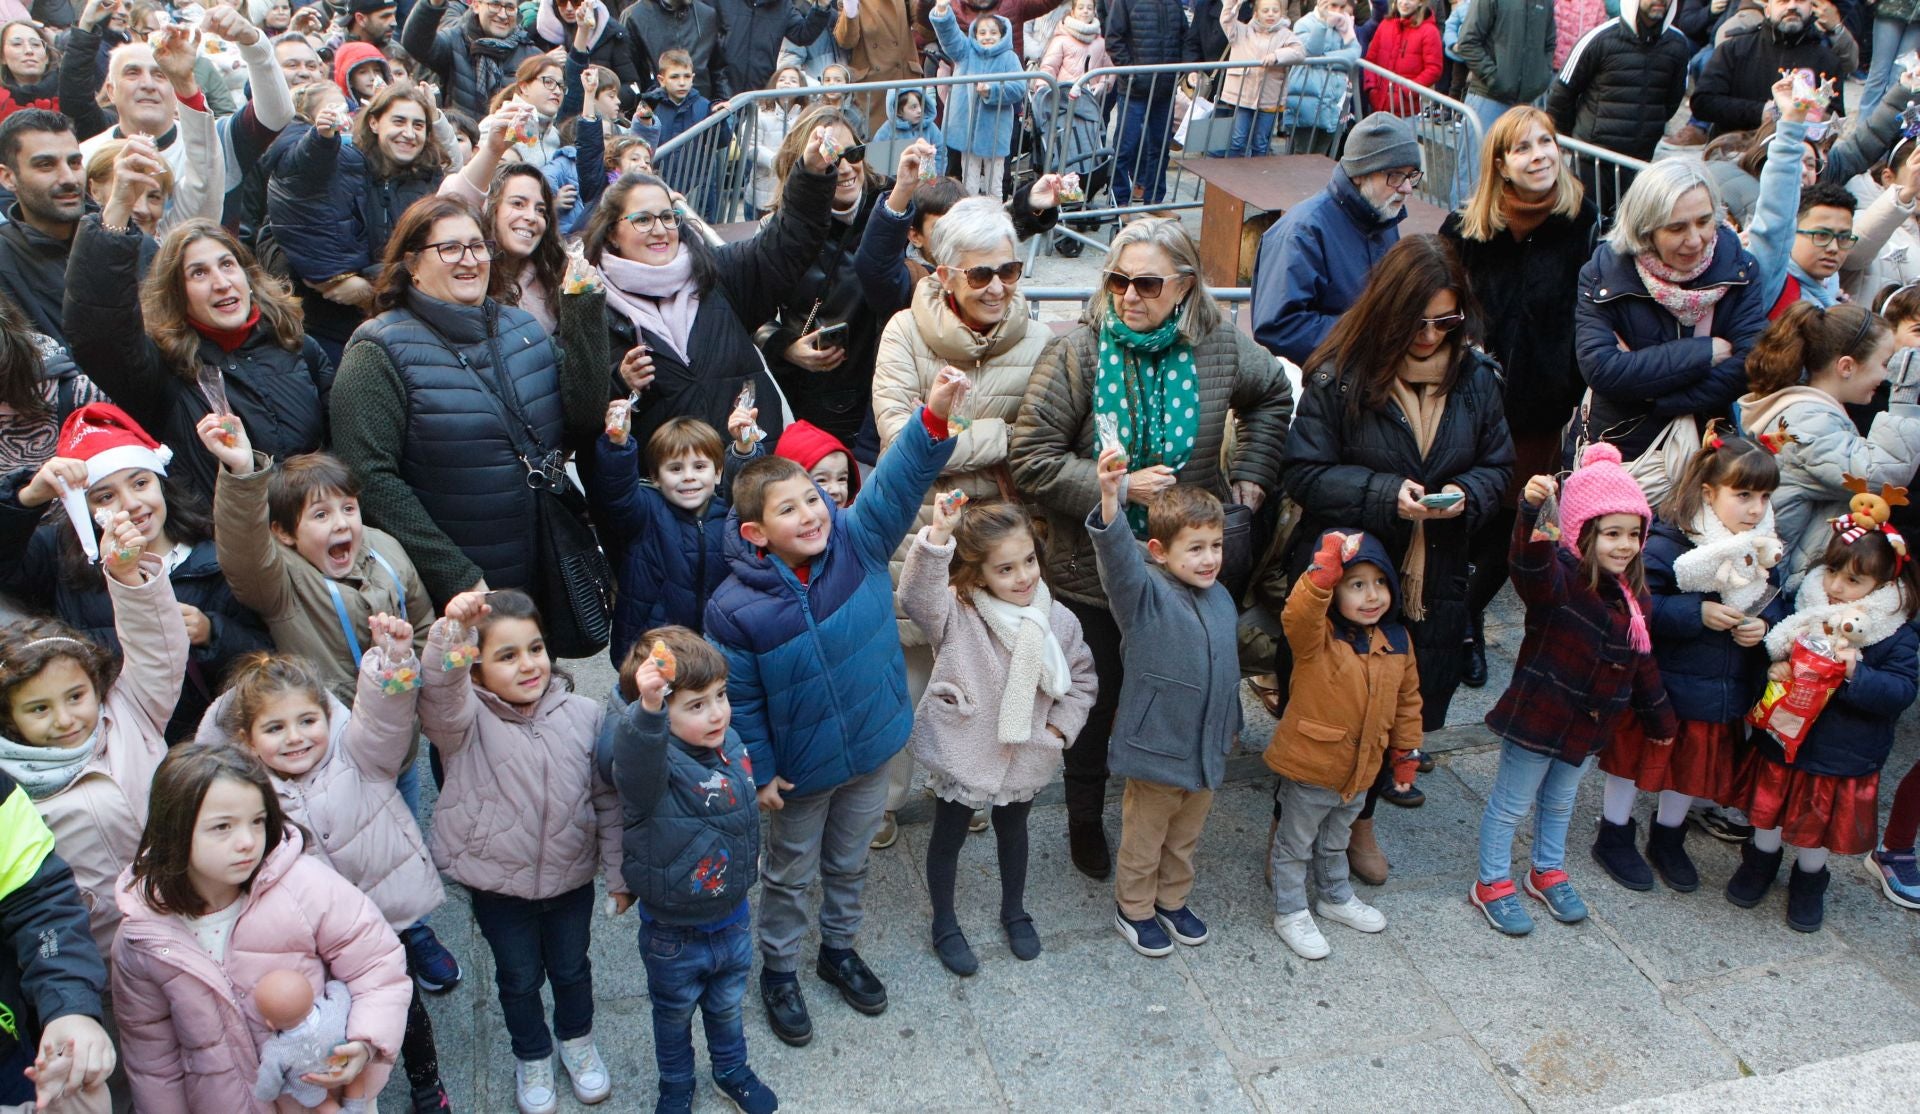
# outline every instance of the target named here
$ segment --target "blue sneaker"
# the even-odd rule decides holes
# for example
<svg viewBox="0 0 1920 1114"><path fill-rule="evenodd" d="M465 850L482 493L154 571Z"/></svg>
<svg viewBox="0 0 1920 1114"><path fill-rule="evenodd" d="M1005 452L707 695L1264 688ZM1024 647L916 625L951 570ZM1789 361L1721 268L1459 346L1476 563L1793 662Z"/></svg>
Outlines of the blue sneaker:
<svg viewBox="0 0 1920 1114"><path fill-rule="evenodd" d="M1920 865L1917 865L1915 851L1911 849L1895 852L1881 848L1875 850L1863 863L1869 875L1878 881L1889 900L1895 904L1910 909L1920 909Z"/></svg>
<svg viewBox="0 0 1920 1114"><path fill-rule="evenodd" d="M1174 950L1174 944L1157 919L1131 920L1116 906L1115 927L1134 949L1144 956L1156 958L1166 956Z"/></svg>
<svg viewBox="0 0 1920 1114"><path fill-rule="evenodd" d="M1208 937L1208 927L1185 906L1173 912L1155 907L1155 919L1176 942L1188 946L1198 946L1204 944Z"/></svg>
<svg viewBox="0 0 1920 1114"><path fill-rule="evenodd" d="M1498 931L1509 936L1525 936L1533 930L1533 922L1518 900L1515 888L1510 879L1503 879L1491 884L1476 882L1469 892L1470 902L1482 911L1491 926Z"/></svg>
<svg viewBox="0 0 1920 1114"><path fill-rule="evenodd" d="M654 1114L691 1114L695 1083L691 1080L672 1082L662 1080L659 1084L659 1093L654 1110Z"/></svg>
<svg viewBox="0 0 1920 1114"><path fill-rule="evenodd" d="M1542 871L1535 869L1529 871L1525 881L1526 892L1546 905L1552 917L1562 923L1577 923L1586 919L1589 914L1588 908L1571 883L1565 871L1557 869Z"/></svg>
<svg viewBox="0 0 1920 1114"><path fill-rule="evenodd" d="M431 928L424 923L415 923L400 934L410 974L422 990L431 993L443 993L456 985L462 980L462 970L457 960L438 940Z"/></svg>
<svg viewBox="0 0 1920 1114"><path fill-rule="evenodd" d="M778 1109L779 1103L776 1094L761 1082L749 1066L743 1065L726 1074L714 1076L714 1085L736 1110L745 1114L770 1114Z"/></svg>

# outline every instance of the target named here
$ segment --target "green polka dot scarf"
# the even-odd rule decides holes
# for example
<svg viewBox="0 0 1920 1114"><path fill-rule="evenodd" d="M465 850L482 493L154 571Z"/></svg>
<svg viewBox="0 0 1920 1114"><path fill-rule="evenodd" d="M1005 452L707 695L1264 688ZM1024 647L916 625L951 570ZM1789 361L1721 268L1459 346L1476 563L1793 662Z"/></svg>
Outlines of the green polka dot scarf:
<svg viewBox="0 0 1920 1114"><path fill-rule="evenodd" d="M1101 326L1094 389L1094 413L1114 416L1131 472L1160 463L1178 472L1190 459L1197 439L1199 406L1196 369L1190 344L1180 337L1178 310L1152 332L1133 331L1110 307ZM1129 503L1126 508L1130 527L1137 537L1146 537L1147 516L1145 507Z"/></svg>

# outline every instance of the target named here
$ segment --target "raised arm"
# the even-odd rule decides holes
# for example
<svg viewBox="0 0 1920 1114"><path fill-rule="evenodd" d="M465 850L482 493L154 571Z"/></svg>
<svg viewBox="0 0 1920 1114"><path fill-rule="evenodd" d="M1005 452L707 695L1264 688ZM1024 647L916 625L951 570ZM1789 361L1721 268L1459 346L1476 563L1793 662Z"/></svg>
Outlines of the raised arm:
<svg viewBox="0 0 1920 1114"><path fill-rule="evenodd" d="M104 229L101 216L88 215L80 221L69 252L63 310L63 324L72 355L80 369L139 424L149 429L164 429L179 394L190 388L163 363L161 355L144 330L139 295L142 234L130 225L117 232Z"/></svg>

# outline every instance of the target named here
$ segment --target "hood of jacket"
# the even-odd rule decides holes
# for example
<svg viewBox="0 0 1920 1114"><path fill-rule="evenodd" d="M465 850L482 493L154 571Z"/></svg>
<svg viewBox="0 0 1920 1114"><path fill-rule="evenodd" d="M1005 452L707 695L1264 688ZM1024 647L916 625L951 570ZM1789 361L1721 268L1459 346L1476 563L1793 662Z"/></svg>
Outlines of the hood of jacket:
<svg viewBox="0 0 1920 1114"><path fill-rule="evenodd" d="M1407 209L1403 206L1400 212L1392 217L1384 217L1374 205L1368 201L1343 167L1336 166L1328 188L1335 203L1364 228L1371 230L1383 229L1397 224L1406 219Z"/></svg>
<svg viewBox="0 0 1920 1114"><path fill-rule="evenodd" d="M857 465L849 448L835 436L809 421L799 419L783 430L774 450L775 455L794 461L809 472L826 457L837 452L848 456L849 471L848 475L850 499L858 496L860 479ZM727 531L730 551L733 537L738 531L730 524Z"/></svg>
<svg viewBox="0 0 1920 1114"><path fill-rule="evenodd" d="M997 14L982 14L962 29L973 48L973 52L976 58L982 60L994 60L1013 53L1014 49L1014 27L1007 17ZM973 28L983 19L989 19L997 21L1001 27L1002 35L998 43L991 48L984 47L975 39Z"/></svg>
<svg viewBox="0 0 1920 1114"><path fill-rule="evenodd" d="M377 63L391 75L391 67L386 58L377 47L369 43L358 41L351 41L342 45L334 58L333 81L350 100L358 100L352 90L350 80L353 70L368 63Z"/></svg>
<svg viewBox="0 0 1920 1114"><path fill-rule="evenodd" d="M1823 391L1805 385L1793 385L1765 396L1749 394L1736 401L1736 411L1741 429L1752 434L1769 429L1785 411L1796 405L1805 404L1821 407L1846 417L1846 412L1837 401Z"/></svg>
<svg viewBox="0 0 1920 1114"><path fill-rule="evenodd" d="M576 22L563 21L558 15L554 0L539 0L534 28L543 41L564 44L571 52ZM601 0L589 0L595 15L594 37L587 49L588 54L600 47L612 30L617 20Z"/></svg>
<svg viewBox="0 0 1920 1114"><path fill-rule="evenodd" d="M1662 22L1657 29L1648 29L1641 26L1640 13L1642 0L1619 0L1619 16L1622 22L1643 41L1651 41L1664 34L1665 30L1672 27L1680 4L1680 0L1670 0Z"/></svg>
<svg viewBox="0 0 1920 1114"><path fill-rule="evenodd" d="M1390 588L1391 601L1388 611L1375 626L1387 640L1390 653L1408 653L1411 640L1401 617L1401 588L1395 563L1382 542L1371 531L1360 534L1361 542L1353 556L1342 560L1343 571L1360 564L1371 564L1383 572ZM1329 620L1336 635L1351 646L1357 655L1366 656L1371 646L1370 630L1352 623L1341 616L1336 601L1329 604ZM1314 548L1316 552L1327 534L1335 531L1325 531L1317 538Z"/></svg>
<svg viewBox="0 0 1920 1114"><path fill-rule="evenodd" d="M931 90L921 87L888 90L885 96L885 109L887 116L899 129L925 129L932 121L930 114L937 101L931 94ZM912 92L920 95L923 113L921 121L917 124L911 124L901 118L898 101L903 92Z"/></svg>
<svg viewBox="0 0 1920 1114"><path fill-rule="evenodd" d="M953 308L937 275L931 273L916 286L911 305L914 325L923 341L938 355L964 370L981 364L1013 349L1024 339L1031 324L1025 299L1017 290L1010 292L1004 320L988 334L977 333Z"/></svg>

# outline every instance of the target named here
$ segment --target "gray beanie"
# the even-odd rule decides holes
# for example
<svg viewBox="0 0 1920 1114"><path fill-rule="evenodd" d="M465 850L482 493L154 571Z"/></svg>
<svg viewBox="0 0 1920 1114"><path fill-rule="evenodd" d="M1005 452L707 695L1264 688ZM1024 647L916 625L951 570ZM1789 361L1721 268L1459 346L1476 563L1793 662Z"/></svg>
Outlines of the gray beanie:
<svg viewBox="0 0 1920 1114"><path fill-rule="evenodd" d="M1391 168L1421 166L1421 153L1414 131L1405 120L1386 112L1374 112L1358 122L1348 135L1340 165L1351 179Z"/></svg>

